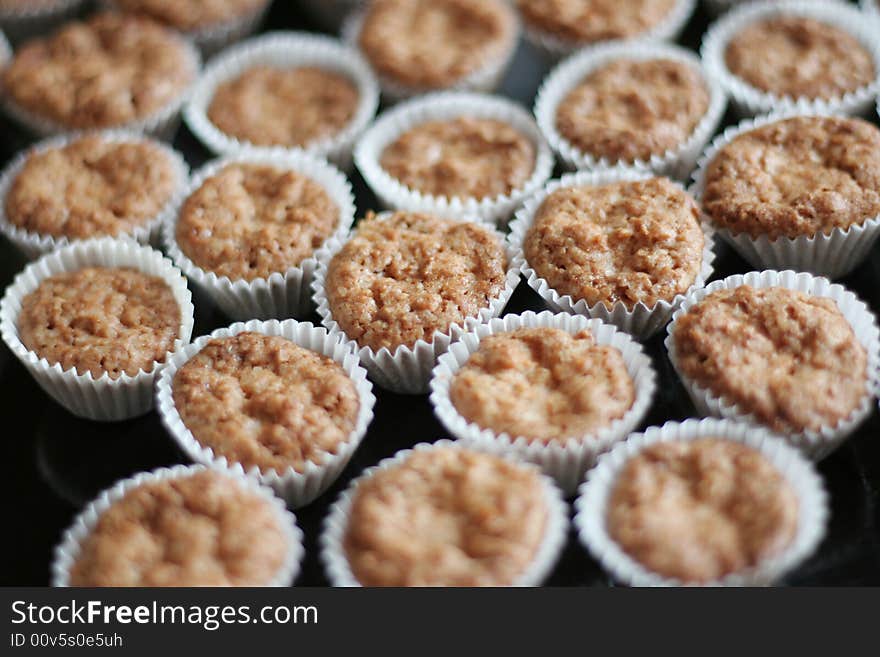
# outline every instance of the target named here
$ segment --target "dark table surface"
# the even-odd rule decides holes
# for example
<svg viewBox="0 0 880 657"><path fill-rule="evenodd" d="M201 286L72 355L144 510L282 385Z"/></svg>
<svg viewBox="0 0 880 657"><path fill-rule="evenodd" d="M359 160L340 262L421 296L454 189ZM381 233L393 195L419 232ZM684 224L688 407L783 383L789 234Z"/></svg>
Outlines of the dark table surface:
<svg viewBox="0 0 880 657"><path fill-rule="evenodd" d="M0 585L46 585L52 550L75 514L102 489L131 474L186 461L166 434L155 413L123 423L100 424L74 418L46 396L4 345L0 350L0 499L3 505L0 551ZM877 410L846 444L818 466L830 492L832 513L827 535L816 554L784 582L791 585L855 585L880 584L880 537L878 507L880 487L880 419ZM327 585L318 556L318 539L326 510L344 487L365 468L412 444L449 437L434 416L426 396L400 396L377 389L375 417L364 440L338 482L314 503L295 512L305 535L306 555L297 585ZM664 352L661 333L644 344L659 374L658 394L643 426L696 415ZM608 586L610 582L572 534L565 551L547 583L558 586ZM523 42L500 91L530 108L540 82L550 68ZM880 255L875 248L867 262L841 282L861 295L876 313L880 308ZM291 1L275 2L263 29L314 29ZM230 323L204 298L196 293L195 337ZM0 118L0 159L5 162L30 142L29 137ZM27 262L5 241L0 244L0 283L4 288ZM210 155L183 126L174 142L194 168L209 159ZM723 244L718 246L715 279L752 269ZM541 299L522 282L507 308L507 313L542 308ZM699 8L680 42L696 50L710 18ZM357 173L352 174L360 216L376 203ZM730 125L735 119L728 114L723 122Z"/></svg>

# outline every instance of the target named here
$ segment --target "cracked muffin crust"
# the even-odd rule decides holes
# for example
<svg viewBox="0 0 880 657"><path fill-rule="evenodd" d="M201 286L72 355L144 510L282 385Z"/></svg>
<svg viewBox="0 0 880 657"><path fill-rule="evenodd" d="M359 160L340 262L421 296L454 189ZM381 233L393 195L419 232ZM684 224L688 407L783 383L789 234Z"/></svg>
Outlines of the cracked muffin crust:
<svg viewBox="0 0 880 657"><path fill-rule="evenodd" d="M177 99L195 78L197 71L189 51L175 33L149 20L115 13L102 13L83 21L70 22L48 37L34 39L18 49L12 61L2 72L4 92L24 111L70 128L98 128L119 126L150 117Z"/></svg>
<svg viewBox="0 0 880 657"><path fill-rule="evenodd" d="M819 430L824 426L836 426L856 409L867 393L867 354L850 325L833 300L779 287L759 288L743 285L731 290L719 290L710 294L678 318L674 334L680 373L728 402L734 403L774 431L785 434Z"/></svg>
<svg viewBox="0 0 880 657"><path fill-rule="evenodd" d="M101 514L95 526L81 545L81 551L70 571L71 586L143 586L147 587L188 586L258 586L270 584L283 566L289 546L278 513L268 500L245 488L235 479L208 469L186 476L144 483L129 491Z"/></svg>
<svg viewBox="0 0 880 657"><path fill-rule="evenodd" d="M661 300L670 301L693 285L701 269L704 241L697 205L686 192L666 178L655 177L644 180L561 188L550 194L536 211L534 219L524 238L523 251L529 266L561 295L569 295L576 300L584 299L590 306L600 302L610 309L619 301L631 310L639 301L650 308Z"/></svg>
<svg viewBox="0 0 880 657"><path fill-rule="evenodd" d="M343 74L315 67L282 68L260 65L246 70L236 77L218 86L207 110L208 119L221 131L238 139L262 146L305 146L319 140L336 135L351 123L358 109L360 95L354 82Z"/></svg>
<svg viewBox="0 0 880 657"><path fill-rule="evenodd" d="M624 3L617 0L517 0L516 4L524 20L527 24L564 40L582 43L631 38L654 28L667 18L675 7L677 0L628 0Z"/></svg>
<svg viewBox="0 0 880 657"><path fill-rule="evenodd" d="M501 57L511 46L517 35L515 15L503 0L373 0L366 11L359 37L359 47L378 74L400 84L420 88L436 89L449 87Z"/></svg>
<svg viewBox="0 0 880 657"><path fill-rule="evenodd" d="M474 223L451 220L420 213L396 212L387 217L370 215L360 222L349 240L329 262L325 282L325 292L333 318L349 338L376 351L384 347L393 352L401 345L412 346L420 339L430 342L434 333L448 331L452 324L462 324L466 318L474 317L505 289L507 260L503 245L496 234L488 228Z"/></svg>
<svg viewBox="0 0 880 657"><path fill-rule="evenodd" d="M844 30L816 19L797 15L782 15L757 21L745 27L731 39L725 52L725 62L729 71L757 89L779 96L832 99L870 84L877 76L872 56L859 40Z"/></svg>
<svg viewBox="0 0 880 657"><path fill-rule="evenodd" d="M172 198L180 182L174 161L162 148L148 140L120 141L92 135L79 138L66 145L30 155L12 182L5 200L5 214L9 223L32 233L75 239L128 233L156 218Z"/></svg>
<svg viewBox="0 0 880 657"><path fill-rule="evenodd" d="M573 438L582 439L601 430L626 414L635 401L635 388L620 351L614 347L598 345L590 330L585 330L573 335L565 331L548 328L531 328L487 336L454 377L449 388L450 399L458 412L469 421L498 434L506 433L512 438L523 437L529 442L549 443Z"/></svg>
<svg viewBox="0 0 880 657"><path fill-rule="evenodd" d="M268 0L113 0L114 5L121 10L146 16L161 23L185 32L218 26L251 16L268 4Z"/></svg>
<svg viewBox="0 0 880 657"><path fill-rule="evenodd" d="M74 367L80 376L89 371L96 380L105 373L112 379L118 379L124 373L132 377L140 371L151 372L155 363L164 362L180 332L181 311L168 285L159 278L128 268L87 267L74 272L67 272L45 278L34 291L24 297L17 320L19 337L26 348L52 364L59 363L64 371Z"/></svg>
<svg viewBox="0 0 880 657"><path fill-rule="evenodd" d="M609 499L606 518L609 534L630 557L657 574L689 583L707 583L755 566L783 551L793 541L798 525L798 499L792 487L776 467L756 449L734 442L708 436L692 441L664 441L649 446L629 459L618 476Z"/></svg>
<svg viewBox="0 0 880 657"><path fill-rule="evenodd" d="M509 124L503 121L463 116L452 120L426 122L407 131L386 147L380 156L380 164L387 173L411 189L436 196L479 198L492 198L508 194L524 185L531 177L535 167L536 147L532 141Z"/></svg>
<svg viewBox="0 0 880 657"><path fill-rule="evenodd" d="M559 104L556 114L556 126L561 136L585 153L614 162L619 161L649 160L652 155L659 155L680 146L687 141L708 110L710 101L709 92L701 71L692 65L669 59L622 59L606 63L588 74Z"/></svg>
<svg viewBox="0 0 880 657"><path fill-rule="evenodd" d="M352 502L343 549L355 577L363 586L501 586L514 584L535 557L542 541L549 514L540 476L533 470L495 456L462 449L445 447L411 453L402 463L380 471L358 484Z"/></svg>
<svg viewBox="0 0 880 657"><path fill-rule="evenodd" d="M283 273L312 255L335 230L340 220L339 209L321 185L305 175L270 165L247 163L230 163L205 180L200 187L186 199L180 211L175 233L177 243L185 255L201 268L232 280L266 278L276 272Z"/></svg>
<svg viewBox="0 0 880 657"><path fill-rule="evenodd" d="M765 235L771 240L830 233L834 228L846 229L880 214L880 130L871 124L856 118L801 116L774 122L740 134L718 152L706 168L701 205L715 224L736 234L743 233L755 238Z"/></svg>
<svg viewBox="0 0 880 657"><path fill-rule="evenodd" d="M211 340L176 372L172 385L173 400L183 422L198 442L229 462L241 464L246 471L255 466L264 472L272 469L281 474L290 467L302 473L307 462L321 465L325 455L334 453L348 438L355 425L360 405L356 387L341 366L328 357L299 346L286 338L245 332L232 337Z"/></svg>

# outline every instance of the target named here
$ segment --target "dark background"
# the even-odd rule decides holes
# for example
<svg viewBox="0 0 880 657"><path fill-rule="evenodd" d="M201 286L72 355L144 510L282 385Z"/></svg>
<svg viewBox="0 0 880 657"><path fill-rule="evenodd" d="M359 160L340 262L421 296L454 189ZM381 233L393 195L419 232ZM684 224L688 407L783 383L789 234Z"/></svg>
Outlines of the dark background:
<svg viewBox="0 0 880 657"><path fill-rule="evenodd" d="M114 424L94 423L74 418L46 396L4 345L0 349L0 499L3 505L0 520L0 585L47 585L52 549L75 514L98 492L132 473L187 461L166 434L155 413L130 421ZM816 555L785 580L790 585L852 585L880 583L880 537L877 506L880 483L880 442L877 437L880 420L876 412L845 445L818 466L830 492L832 513L828 533ZM305 535L306 555L297 585L327 585L318 557L318 536L329 505L356 474L400 449L448 436L433 414L426 396L399 396L376 388L375 418L364 440L340 480L316 502L295 512ZM657 398L643 426L696 415L662 348L663 331L645 344L659 375ZM499 92L531 108L539 83L550 68L523 42ZM611 584L573 535L547 584L561 586L607 586ZM842 282L866 300L875 313L880 309L880 256L875 249L869 259ZM263 29L315 29L291 1L275 1ZM197 316L193 338L230 323L204 298L194 291ZM30 143L29 137L0 117L0 161L5 162ZM27 262L4 240L0 244L0 286L7 286ZM174 142L195 169L211 156L182 126ZM718 244L715 279L752 269L725 245ZM696 50L710 19L700 7L691 19L681 43ZM506 312L543 309L541 299L522 282ZM357 173L352 175L358 202L358 216L377 205ZM728 113L723 125L736 123Z"/></svg>

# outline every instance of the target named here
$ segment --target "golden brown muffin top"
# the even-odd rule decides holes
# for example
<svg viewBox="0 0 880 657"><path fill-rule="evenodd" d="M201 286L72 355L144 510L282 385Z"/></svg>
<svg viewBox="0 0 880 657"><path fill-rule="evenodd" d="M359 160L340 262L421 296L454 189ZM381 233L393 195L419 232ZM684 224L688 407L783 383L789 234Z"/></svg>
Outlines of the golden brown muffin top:
<svg viewBox="0 0 880 657"><path fill-rule="evenodd" d="M719 151L706 169L701 203L704 210L718 226L737 234L744 233L755 238L765 235L772 240L781 237L793 238L831 232L833 228L848 229L880 214L880 129L861 119L838 117L795 117L762 126L739 135Z"/></svg>
<svg viewBox="0 0 880 657"><path fill-rule="evenodd" d="M58 274L44 279L33 292L24 297L17 321L19 336L24 346L52 364L59 363L64 371L74 367L80 376L89 371L96 380L106 372L111 379L117 379L124 373L132 377L140 371L151 372L156 362L164 362L180 333L181 311L169 286L160 278L127 268L87 267L76 271Z"/></svg>
<svg viewBox="0 0 880 657"><path fill-rule="evenodd" d="M654 28L667 18L675 7L677 0L588 0L517 0L517 5L526 23L567 41L587 43L633 37Z"/></svg>
<svg viewBox="0 0 880 657"><path fill-rule="evenodd" d="M798 500L792 487L774 465L755 449L724 439L706 437L691 441L664 441L649 446L629 459L616 480L609 500L606 520L610 536L635 560L652 572L688 583L707 583L753 567L783 551L794 539L798 523Z"/></svg>
<svg viewBox="0 0 880 657"><path fill-rule="evenodd" d="M598 345L590 330L585 330L573 335L565 331L548 328L528 328L486 337L453 378L449 390L450 398L457 411L466 419L497 434L506 433L513 438L523 437L529 442L549 443L570 438L582 439L603 429L624 416L635 400L635 388L620 351L616 347Z"/></svg>
<svg viewBox="0 0 880 657"><path fill-rule="evenodd" d="M182 421L201 445L211 448L217 457L225 457L230 463L240 463L246 471L255 466L261 470L283 472L290 467L304 473L306 463L322 464L326 455L334 453L348 438L355 426L360 405L355 385L339 364L327 357L299 346L286 338L245 332L235 336L211 340L176 372L172 385L173 399Z"/></svg>
<svg viewBox="0 0 880 657"><path fill-rule="evenodd" d="M514 584L535 557L544 535L548 514L542 483L536 471L491 455L447 447L424 451L415 451L400 464L378 472L358 485L352 503L344 544L345 554L355 577L363 586L501 586Z"/></svg>
<svg viewBox="0 0 880 657"><path fill-rule="evenodd" d="M270 584L284 565L289 546L278 512L268 500L244 488L240 482L226 475L208 470L182 477L145 483L129 491L100 515L96 524L81 546L81 551L70 571L71 586L136 586L140 587L235 586L260 586Z"/></svg>
<svg viewBox="0 0 880 657"><path fill-rule="evenodd" d="M668 179L655 177L644 180L561 188L551 193L537 210L534 220L525 237L523 248L528 265L559 294L585 300L589 306L602 302L610 309L618 300L630 308L641 302L650 307L662 300L671 301L694 283L701 269L704 240L696 204L688 194Z"/></svg>
<svg viewBox="0 0 880 657"><path fill-rule="evenodd" d="M283 273L310 257L336 229L340 220L340 210L322 186L304 174L270 165L247 163L230 163L205 180L201 186L186 199L180 211L176 229L176 240L183 253L201 268L232 280L266 278L276 272Z"/></svg>
<svg viewBox="0 0 880 657"><path fill-rule="evenodd" d="M818 430L825 426L836 426L857 408L867 393L867 355L850 325L833 300L779 287L759 288L743 285L731 290L718 290L705 297L677 320L674 338L681 373L715 395L735 404L774 431L787 434Z"/></svg>

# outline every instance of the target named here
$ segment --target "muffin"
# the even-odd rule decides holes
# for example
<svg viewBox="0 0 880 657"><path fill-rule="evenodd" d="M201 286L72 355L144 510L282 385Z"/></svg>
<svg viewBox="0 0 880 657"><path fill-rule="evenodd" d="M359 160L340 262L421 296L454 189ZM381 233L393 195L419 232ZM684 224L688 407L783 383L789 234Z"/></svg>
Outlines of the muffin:
<svg viewBox="0 0 880 657"><path fill-rule="evenodd" d="M561 136L580 151L598 160L605 160L611 163L620 162L649 161L653 155L661 155L678 147L687 141L709 109L710 101L709 89L700 70L684 62L671 59L616 59L603 64L586 75L580 83L563 98L556 111L556 128Z"/></svg>
<svg viewBox="0 0 880 657"><path fill-rule="evenodd" d="M792 487L772 464L755 449L716 437L707 437L687 442L660 442L646 448L628 460L618 476L609 499L606 520L610 537L631 557L652 572L687 583L707 583L756 566L763 561L778 555L790 545L795 536L798 520L798 499Z"/></svg>
<svg viewBox="0 0 880 657"><path fill-rule="evenodd" d="M338 227L340 210L323 186L307 176L292 170L266 164L242 162L227 164L207 179L183 202L176 224L175 239L182 252L202 269L233 280L250 280L269 277L273 272L283 272L298 265L313 254Z"/></svg>
<svg viewBox="0 0 880 657"><path fill-rule="evenodd" d="M521 314L509 314L470 329L442 355L433 371L430 400L435 414L449 433L465 444L484 451L500 453L538 465L546 475L552 476L565 495L573 495L585 472L595 464L597 457L635 428L651 405L655 388L655 374L649 359L635 340L600 320L576 315L526 312Z"/></svg>
<svg viewBox="0 0 880 657"><path fill-rule="evenodd" d="M880 215L880 128L860 119L825 116L798 116L773 122L743 132L721 147L705 168L701 204L705 212L717 226L736 234L744 233L754 238L765 236L770 239L807 237L829 233L836 229L845 230Z"/></svg>
<svg viewBox="0 0 880 657"><path fill-rule="evenodd" d="M269 4L269 0L110 0L121 11L143 15L179 31L192 34L204 31L219 29L227 25L239 22L252 15L261 13Z"/></svg>
<svg viewBox="0 0 880 657"><path fill-rule="evenodd" d="M359 366L352 344L306 321L253 320L217 330L200 338L171 357L159 376L156 388L156 404L161 421L180 448L192 461L237 474L245 474L272 488L292 509L305 506L324 493L339 477L362 440L372 418L375 401L365 370Z"/></svg>
<svg viewBox="0 0 880 657"><path fill-rule="evenodd" d="M179 334L181 311L169 286L160 278L127 268L87 267L79 270L48 277L32 292L23 298L17 324L20 339L26 348L51 364L59 363L63 370L75 369L80 376L88 372L97 380L106 374L111 379L118 379L123 373L133 377L140 371L149 372L172 351Z"/></svg>
<svg viewBox="0 0 880 657"><path fill-rule="evenodd" d="M555 328L524 328L485 337L478 348L455 374L449 387L449 395L455 409L467 420L495 433L524 438L526 442L563 443L569 438L585 439L624 417L635 401L635 387L619 349L608 345L598 345L589 329L573 334Z"/></svg>
<svg viewBox="0 0 880 657"><path fill-rule="evenodd" d="M383 83L384 90L394 99L411 95L415 92L463 86L487 91L494 87L516 44L518 29L515 13L503 0L373 0L367 6L359 22L356 38L357 45Z"/></svg>
<svg viewBox="0 0 880 657"><path fill-rule="evenodd" d="M878 73L871 53L858 39L845 30L808 16L780 14L749 24L733 36L727 46L724 56L726 66L731 73L759 90L781 97L830 100L868 85L877 78Z"/></svg>
<svg viewBox="0 0 880 657"><path fill-rule="evenodd" d="M674 364L680 375L772 430L787 435L821 431L825 427L838 427L857 412L869 391L868 355L849 322L833 299L778 286L757 287L743 284L732 288L714 290L677 317L670 332L675 351Z"/></svg>
<svg viewBox="0 0 880 657"><path fill-rule="evenodd" d="M185 121L192 132L208 149L217 154L237 155L244 149L269 154L280 149L300 149L329 160L342 169L350 169L353 146L377 111L379 100L379 85L370 67L356 50L330 37L302 32L285 31L265 34L229 48L211 59L194 87L184 112Z"/></svg>
<svg viewBox="0 0 880 657"><path fill-rule="evenodd" d="M207 118L222 132L241 141L260 146L304 147L337 135L352 122L359 107L360 100L357 85L348 76L316 66L285 68L266 65L254 65L217 87L207 109Z"/></svg>
<svg viewBox="0 0 880 657"><path fill-rule="evenodd" d="M873 106L880 80L880 49L877 45L875 30L863 14L846 3L817 0L785 0L744 3L725 14L704 35L701 54L708 71L724 86L740 116L760 116L771 112L792 111L861 115Z"/></svg>
<svg viewBox="0 0 880 657"><path fill-rule="evenodd" d="M434 196L488 198L509 194L522 186L531 178L535 163L535 147L528 137L521 134L510 124L497 120L463 116L452 120L427 122L406 131L384 150L380 159L381 166L390 175L411 189Z"/></svg>
<svg viewBox="0 0 880 657"><path fill-rule="evenodd" d="M70 22L49 36L32 40L18 49L11 63L2 72L3 88L17 118L43 132L54 132L73 129L136 126L158 130L177 108L198 70L198 58L175 33L149 20L112 13L102 13L82 22Z"/></svg>
<svg viewBox="0 0 880 657"><path fill-rule="evenodd" d="M693 9L693 3L676 0L633 0L623 3L612 0L516 0L516 5L524 22L527 35L554 55L566 54L582 47L606 41L640 38L674 39Z"/></svg>
<svg viewBox="0 0 880 657"><path fill-rule="evenodd" d="M240 464L245 471L256 468L262 472L273 470L281 474L289 468L303 474L307 462L320 465L328 454L334 454L355 429L359 411L358 390L341 366L328 357L297 345L287 338L246 331L230 337L212 339L177 370L171 385L174 404L183 423L200 445L211 450L216 457Z"/></svg>
<svg viewBox="0 0 880 657"><path fill-rule="evenodd" d="M159 252L128 239L99 238L78 241L49 252L23 269L6 289L0 305L0 330L4 342L46 393L75 416L100 421L119 421L145 414L153 406L153 383L160 363L190 341L194 311L186 280L178 269Z"/></svg>
<svg viewBox="0 0 880 657"><path fill-rule="evenodd" d="M411 348L419 341L431 342L435 333L448 333L454 325L463 325L466 319L475 317L504 291L507 275L507 257L499 237L489 229L474 223L453 220L420 213L396 212L386 216L369 215L359 223L351 237L329 261L324 284L324 292L332 319L349 339L376 352L385 348L392 353L401 347Z"/></svg>
<svg viewBox="0 0 880 657"><path fill-rule="evenodd" d="M524 235L522 250L527 266L559 296L569 296L574 302L583 300L588 308L601 304L609 311L618 303L631 312L638 303L650 309L661 302L670 303L694 285L701 273L705 240L699 221L699 211L693 199L677 185L665 178L652 177L643 179L621 180L600 184L575 185L563 184L547 194L538 207Z"/></svg>
<svg viewBox="0 0 880 657"><path fill-rule="evenodd" d="M364 133L355 150L355 162L364 179L384 207L430 213L453 217L466 215L503 225L525 198L540 188L552 173L554 163L552 153L533 117L519 105L508 99L483 94L447 91L429 94L401 104L385 113Z"/></svg>
<svg viewBox="0 0 880 657"><path fill-rule="evenodd" d="M158 143L135 134L106 132L50 140L23 154L7 170L3 192L2 226L13 241L28 254L44 253L59 244L92 237L130 235L145 244L153 237L164 213L169 210L185 183L188 171L185 163L177 153Z"/></svg>
<svg viewBox="0 0 880 657"><path fill-rule="evenodd" d="M59 558L69 564L62 583L72 586L109 587L269 586L288 585L296 571L301 548L293 517L266 493L247 480L199 468L178 468L126 481L92 505L98 516L92 521L82 515L72 529L79 536L78 545L62 545Z"/></svg>
<svg viewBox="0 0 880 657"><path fill-rule="evenodd" d="M327 561L344 560L350 579L363 586L501 586L538 583L549 568L559 547L547 551L545 544L561 539L558 496L547 491L547 485L536 470L492 455L453 447L449 443L405 452L364 475L344 502L343 526L337 549L341 553Z"/></svg>

